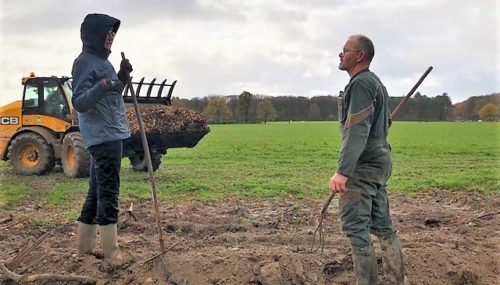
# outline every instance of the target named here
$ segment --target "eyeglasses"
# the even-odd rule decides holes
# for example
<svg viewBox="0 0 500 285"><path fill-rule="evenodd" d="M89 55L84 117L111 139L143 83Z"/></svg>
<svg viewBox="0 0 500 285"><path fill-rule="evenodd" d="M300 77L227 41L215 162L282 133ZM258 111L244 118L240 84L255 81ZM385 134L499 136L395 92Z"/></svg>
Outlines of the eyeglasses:
<svg viewBox="0 0 500 285"><path fill-rule="evenodd" d="M343 55L348 52L350 51L359 52L363 50L354 50L344 49L339 53L342 55Z"/></svg>

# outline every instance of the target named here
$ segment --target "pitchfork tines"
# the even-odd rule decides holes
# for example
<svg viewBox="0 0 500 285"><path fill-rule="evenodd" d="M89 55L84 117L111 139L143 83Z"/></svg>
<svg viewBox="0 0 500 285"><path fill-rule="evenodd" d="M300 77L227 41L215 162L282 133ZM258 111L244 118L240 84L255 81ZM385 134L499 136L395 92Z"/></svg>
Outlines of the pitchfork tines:
<svg viewBox="0 0 500 285"><path fill-rule="evenodd" d="M327 200L326 200L320 213L318 224L318 225L313 234L312 243L311 247L310 252L315 252L321 249L321 255L323 252L325 240L324 242L324 232L323 221L330 203L335 196L336 192L332 192L329 196ZM317 233L319 236L319 243L317 247L315 249L315 243Z"/></svg>

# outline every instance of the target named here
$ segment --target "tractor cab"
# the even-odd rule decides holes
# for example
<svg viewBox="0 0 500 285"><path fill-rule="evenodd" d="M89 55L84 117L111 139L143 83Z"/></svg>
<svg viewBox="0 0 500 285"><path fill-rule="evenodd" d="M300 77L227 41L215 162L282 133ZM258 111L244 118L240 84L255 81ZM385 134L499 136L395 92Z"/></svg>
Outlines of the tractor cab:
<svg viewBox="0 0 500 285"><path fill-rule="evenodd" d="M28 119L23 122L29 125L43 125L54 130L51 126L53 124L61 124L62 122L56 123L61 120L71 124L75 116L71 103L71 99L72 93L68 77L35 77L33 73L28 77L24 77L22 81L24 88L23 94L22 115ZM67 129L68 125L63 123L65 129ZM60 127L55 126L58 130Z"/></svg>
<svg viewBox="0 0 500 285"><path fill-rule="evenodd" d="M16 172L25 175L40 175L50 172L56 164L60 164L67 175L73 177L82 177L88 175L88 166L89 156L81 140L74 110L71 103L72 91L67 77L37 77L32 72L29 77L22 78L23 92L23 97L21 101L16 101L0 108L0 118L2 118L0 126L0 158L4 160L10 160Z"/></svg>

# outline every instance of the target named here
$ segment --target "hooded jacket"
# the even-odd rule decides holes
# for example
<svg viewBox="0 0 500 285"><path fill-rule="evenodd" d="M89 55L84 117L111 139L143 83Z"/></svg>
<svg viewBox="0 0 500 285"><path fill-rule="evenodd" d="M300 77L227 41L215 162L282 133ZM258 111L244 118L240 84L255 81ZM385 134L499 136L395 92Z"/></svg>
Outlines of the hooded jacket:
<svg viewBox="0 0 500 285"><path fill-rule="evenodd" d="M106 36L111 29L116 33L120 25L120 20L102 14L88 14L81 25L81 39L83 43L82 53L74 61L72 70L73 84L73 95L72 102L74 107L78 112L80 132L86 147L97 145L105 142L124 139L130 136L124 101L121 94L115 90L109 90L101 81L102 79L111 80L118 80L116 71L108 60L108 56L112 52L104 47Z"/></svg>

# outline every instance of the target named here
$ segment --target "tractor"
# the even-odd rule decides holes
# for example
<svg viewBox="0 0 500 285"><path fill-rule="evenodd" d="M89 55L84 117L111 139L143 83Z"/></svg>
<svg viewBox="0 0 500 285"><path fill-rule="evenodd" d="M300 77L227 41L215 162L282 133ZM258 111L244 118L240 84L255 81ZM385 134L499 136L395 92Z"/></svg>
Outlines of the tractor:
<svg viewBox="0 0 500 285"><path fill-rule="evenodd" d="M79 131L77 113L71 102L72 93L71 78L67 77L38 77L32 72L29 77L22 77L23 93L22 100L15 101L0 108L0 159L10 161L16 173L24 175L41 175L49 173L57 165L61 165L64 173L70 177L85 177L89 175L90 155L84 145ZM132 82L136 87L136 98L140 104L160 104L170 106L172 91L177 81L167 85L165 80L160 84L155 83L155 79L150 83L144 84L144 78L139 82ZM183 134L167 139L156 139L150 146L154 170L158 169L161 159L169 147L194 147L208 131L208 130L195 134ZM124 141L123 157L129 157L133 169L137 171L147 171L144 160L144 153L139 137L134 136ZM130 86L126 86L123 95L124 100L127 105L132 102L131 96L127 95ZM143 85L149 85L146 96L139 96L140 90ZM158 88L158 96L151 96L152 88ZM168 89L168 95L162 96L164 89Z"/></svg>

